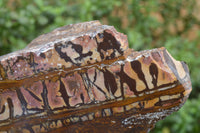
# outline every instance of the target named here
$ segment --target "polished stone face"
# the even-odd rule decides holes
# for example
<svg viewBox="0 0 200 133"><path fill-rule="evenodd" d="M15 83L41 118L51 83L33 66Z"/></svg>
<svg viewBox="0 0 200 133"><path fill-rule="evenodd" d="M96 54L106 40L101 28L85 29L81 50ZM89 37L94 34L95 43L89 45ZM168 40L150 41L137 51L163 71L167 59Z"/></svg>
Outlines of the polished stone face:
<svg viewBox="0 0 200 133"><path fill-rule="evenodd" d="M113 26L102 25L97 21L91 21L67 26L56 29L48 34L42 35L34 40L23 50L19 51L0 57L0 131L11 132L109 132L148 132L158 120L162 119L173 112L178 110L184 103L192 90L188 67L184 62L177 61L169 54L165 48L160 48L138 52L128 48L128 42L125 35L116 31Z"/></svg>

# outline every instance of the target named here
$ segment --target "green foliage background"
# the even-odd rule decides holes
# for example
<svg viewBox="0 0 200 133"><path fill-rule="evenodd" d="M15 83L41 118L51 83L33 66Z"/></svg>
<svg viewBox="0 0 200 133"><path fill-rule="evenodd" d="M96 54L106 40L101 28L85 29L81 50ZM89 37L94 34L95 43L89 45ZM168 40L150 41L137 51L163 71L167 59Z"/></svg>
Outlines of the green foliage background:
<svg viewBox="0 0 200 133"><path fill-rule="evenodd" d="M99 20L104 24L113 25L119 31L125 33L128 37L130 47L131 47L137 50L141 50L165 46L171 54L178 60L182 60L188 63L191 73L191 77L193 86L193 90L190 98L179 112L175 113L164 120L157 123L156 127L151 133L196 133L200 132L200 81L200 73L199 69L200 65L200 11L200 2L197 0L147 0L78 0L64 0L60 1L48 0L28 0L24 1L18 0L0 0L0 55L2 55L24 48L28 43L39 35L49 32L55 28L69 24L93 20Z"/></svg>

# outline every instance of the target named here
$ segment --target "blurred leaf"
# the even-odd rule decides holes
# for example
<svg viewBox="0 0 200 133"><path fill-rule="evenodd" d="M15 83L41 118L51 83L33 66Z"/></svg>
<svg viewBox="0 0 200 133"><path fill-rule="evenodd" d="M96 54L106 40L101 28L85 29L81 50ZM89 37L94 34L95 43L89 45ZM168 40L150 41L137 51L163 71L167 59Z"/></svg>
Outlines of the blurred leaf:
<svg viewBox="0 0 200 133"><path fill-rule="evenodd" d="M48 19L44 16L39 16L38 19L38 21L40 25L44 25L48 23Z"/></svg>

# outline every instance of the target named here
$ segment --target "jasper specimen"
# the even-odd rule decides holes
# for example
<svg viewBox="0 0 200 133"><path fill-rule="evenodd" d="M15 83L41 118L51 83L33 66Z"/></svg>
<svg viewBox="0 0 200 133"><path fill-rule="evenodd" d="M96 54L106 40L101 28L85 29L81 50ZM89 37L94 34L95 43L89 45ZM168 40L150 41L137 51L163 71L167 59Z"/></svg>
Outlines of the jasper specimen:
<svg viewBox="0 0 200 133"><path fill-rule="evenodd" d="M149 132L154 126L157 121L162 119L173 112L178 110L184 103L188 97L192 89L187 65L183 62L177 61L171 57L165 48L160 48L138 52L128 48L128 43L125 35L116 31L113 26L102 25L97 21L88 22L70 25L56 29L48 34L41 35L30 43L25 49L6 55L0 57L0 132L4 133L17 132L37 133L40 132L114 132Z"/></svg>

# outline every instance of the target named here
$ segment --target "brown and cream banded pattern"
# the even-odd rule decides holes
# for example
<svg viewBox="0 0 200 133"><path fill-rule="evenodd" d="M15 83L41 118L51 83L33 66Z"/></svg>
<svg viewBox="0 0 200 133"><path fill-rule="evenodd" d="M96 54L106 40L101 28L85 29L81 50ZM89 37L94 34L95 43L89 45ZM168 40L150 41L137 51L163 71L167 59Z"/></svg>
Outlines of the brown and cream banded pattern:
<svg viewBox="0 0 200 133"><path fill-rule="evenodd" d="M102 25L97 21L90 21L92 22L80 23L59 28L47 34L40 36L34 40L23 50L19 51L0 57L0 132L5 133L22 132L26 133L51 132L135 132L148 132L158 120L162 119L173 112L178 110L184 103L188 97L191 91L191 83L188 68L185 63L174 60L170 55L165 48L156 49L138 52L128 48L128 43L125 35L116 31L112 26Z"/></svg>

